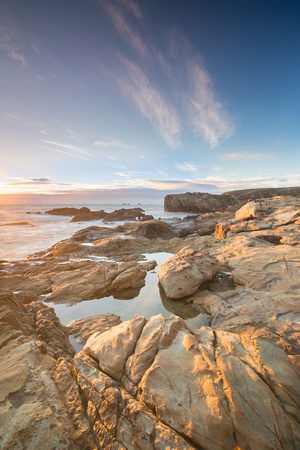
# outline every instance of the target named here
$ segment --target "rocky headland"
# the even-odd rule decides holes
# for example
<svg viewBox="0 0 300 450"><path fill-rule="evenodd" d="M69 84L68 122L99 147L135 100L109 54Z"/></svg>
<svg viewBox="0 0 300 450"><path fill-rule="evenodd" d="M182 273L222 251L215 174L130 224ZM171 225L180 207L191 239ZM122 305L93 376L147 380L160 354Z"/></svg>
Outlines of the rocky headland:
<svg viewBox="0 0 300 450"><path fill-rule="evenodd" d="M228 207L205 204L206 214L190 216L185 219L134 221L112 228L94 226L85 228L48 249L30 256L27 260L1 264L0 327L0 448L57 449L294 449L300 448L300 282L300 200L295 187L291 191L247 201L223 199ZM72 303L110 295L132 299L143 287L148 275L157 265L155 260L145 260L144 253L168 252L174 254L157 268L160 292L173 314L133 317L125 322L112 313L85 317L64 327L46 302ZM188 327L178 304L192 309L202 318L203 328ZM80 343L82 349L76 355L69 341L70 335Z"/></svg>
<svg viewBox="0 0 300 450"><path fill-rule="evenodd" d="M203 213L219 211L224 211L229 209L233 211L239 208L245 203L249 201L255 201L266 198L272 198L276 196L286 196L298 198L300 197L300 187L291 187L287 188L270 188L250 189L231 191L226 192L222 194L212 194L196 192L197 193L173 194L167 195L164 200L164 205L165 211L176 212L182 212Z"/></svg>

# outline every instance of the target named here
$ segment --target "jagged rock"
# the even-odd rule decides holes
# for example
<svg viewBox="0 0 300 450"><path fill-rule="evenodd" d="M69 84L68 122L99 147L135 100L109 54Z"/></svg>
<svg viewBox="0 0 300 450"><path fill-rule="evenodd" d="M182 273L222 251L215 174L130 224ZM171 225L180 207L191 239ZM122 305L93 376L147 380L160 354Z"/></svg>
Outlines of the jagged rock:
<svg viewBox="0 0 300 450"><path fill-rule="evenodd" d="M40 302L32 302L26 306L27 312L32 324L33 328L36 332L38 337L51 348L51 352L47 351L56 359L62 357L66 357L70 359L74 356L75 352L69 341L67 327L62 326L58 318L55 313L54 309Z"/></svg>
<svg viewBox="0 0 300 450"><path fill-rule="evenodd" d="M270 229L272 225L271 224L264 220L246 220L248 221L243 221L236 224L233 224L229 226L229 230L233 233L256 231Z"/></svg>
<svg viewBox="0 0 300 450"><path fill-rule="evenodd" d="M188 247L184 247L182 250L168 259L166 262L161 265L158 271L158 277L167 297L175 299L182 298L195 293L203 282L213 278L219 267L215 259L207 255L195 251Z"/></svg>
<svg viewBox="0 0 300 450"><path fill-rule="evenodd" d="M228 223L225 222L221 222L217 224L214 233L214 237L217 239L225 239L227 233L229 229L229 227Z"/></svg>
<svg viewBox="0 0 300 450"><path fill-rule="evenodd" d="M108 330L114 326L119 325L121 322L120 317L112 313L105 313L107 314L89 316L78 320L73 322L67 326L69 333L70 334L81 343L85 343L90 336L96 332L100 333Z"/></svg>
<svg viewBox="0 0 300 450"><path fill-rule="evenodd" d="M53 252L52 256L54 257L68 255L72 253L80 252L82 250L80 246L80 245L75 242L60 242L56 244L55 244L53 248Z"/></svg>
<svg viewBox="0 0 300 450"><path fill-rule="evenodd" d="M47 342L40 339L31 326L31 319L26 310L13 293L5 291L0 294L0 418L0 447L4 450L8 450L13 448L32 449L81 449L90 450L96 447L93 436L89 430L89 423L84 429L81 425L84 412L77 386L77 394L76 409L77 421L70 418L71 413L70 404L72 403L71 395L75 403L74 391L59 391L53 375L56 370L56 361L51 355L51 342ZM69 395L69 407L66 406L66 399Z"/></svg>
<svg viewBox="0 0 300 450"><path fill-rule="evenodd" d="M241 207L235 214L235 218L238 220L247 220L255 217L259 217L263 215L268 215L263 213L267 212L266 211L265 205L261 202L249 202Z"/></svg>
<svg viewBox="0 0 300 450"><path fill-rule="evenodd" d="M281 349L262 339L203 328L192 333L182 320L173 316L166 319L159 315L147 320L137 317L99 335L91 335L83 351L76 355L75 362L79 382L88 407L88 415L99 443L106 448L165 448L166 443L169 448L203 448L207 449L245 447L250 449L265 448L279 449L284 448L297 448L300 444L300 428L299 399L300 383L299 374Z"/></svg>

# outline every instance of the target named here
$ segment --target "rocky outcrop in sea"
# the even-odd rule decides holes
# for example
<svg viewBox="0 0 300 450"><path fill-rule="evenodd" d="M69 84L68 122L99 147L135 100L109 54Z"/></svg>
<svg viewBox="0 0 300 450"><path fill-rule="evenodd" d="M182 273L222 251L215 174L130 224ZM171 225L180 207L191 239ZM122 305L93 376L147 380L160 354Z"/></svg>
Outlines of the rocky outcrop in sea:
<svg viewBox="0 0 300 450"><path fill-rule="evenodd" d="M166 449L296 449L300 447L300 284L300 199L292 195L266 198L231 206L226 210L210 211L203 215L165 221L154 220L125 223L114 228L88 227L48 249L30 256L27 260L1 264L0 327L0 446L4 449L18 448L31 449ZM144 255L163 251L173 253L157 270L162 301L174 312L166 317L159 314L148 317L137 315L126 321L111 313L84 317L64 327L47 302L66 304L112 295L130 299L142 289L149 273L156 267L155 259L145 261ZM184 308L193 310L198 316L197 328L188 324L182 312ZM67 336L78 341L81 349L76 355Z"/></svg>

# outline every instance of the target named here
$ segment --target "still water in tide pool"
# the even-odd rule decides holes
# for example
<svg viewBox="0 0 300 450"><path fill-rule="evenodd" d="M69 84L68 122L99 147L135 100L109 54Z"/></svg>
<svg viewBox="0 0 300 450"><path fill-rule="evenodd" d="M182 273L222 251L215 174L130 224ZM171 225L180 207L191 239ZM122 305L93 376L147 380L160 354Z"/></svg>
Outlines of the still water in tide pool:
<svg viewBox="0 0 300 450"><path fill-rule="evenodd" d="M70 304L59 304L47 302L47 296L44 297L45 304L53 307L63 324L95 314L103 314L109 312L119 315L122 320L127 320L137 315L141 315L147 318L160 313L165 317L175 314L184 319L191 328L198 328L207 324L208 316L200 313L184 300L171 300L165 297L164 293L159 289L157 273L159 266L172 255L163 252L145 255L147 261L155 260L158 264L152 272L148 272L145 281L145 286L138 292L133 292L131 296L125 295L115 298L111 296L103 298L88 300ZM60 240L68 238L76 231L91 226L103 226L114 227L124 222L103 223L103 221L79 222L70 222L71 216L55 216L44 213L49 209L56 207L71 206L69 205L6 205L0 207L0 259L11 261L25 259L30 255L41 250L45 250ZM78 208L86 206L93 210L103 209L108 212L122 208L141 207L148 214L153 215L155 219L161 218L167 220L173 217L182 218L186 213L168 213L163 210L163 205L152 204L136 205L99 204L97 205L70 205ZM9 225L26 221L30 225Z"/></svg>
<svg viewBox="0 0 300 450"><path fill-rule="evenodd" d="M145 254L147 261L155 260L157 264L156 268L152 271L147 273L145 284L136 297L129 299L119 299L112 296L69 304L45 303L54 308L62 323L66 325L71 322L95 314L102 314L110 312L120 316L121 320L128 320L137 315L141 315L147 318L157 314L161 314L165 317L169 317L171 314L175 314L184 319L189 327L194 328L198 328L207 324L208 316L201 314L184 300L172 300L167 298L159 288L158 283L159 281L157 273L159 266L167 259L171 256L171 253L159 253Z"/></svg>

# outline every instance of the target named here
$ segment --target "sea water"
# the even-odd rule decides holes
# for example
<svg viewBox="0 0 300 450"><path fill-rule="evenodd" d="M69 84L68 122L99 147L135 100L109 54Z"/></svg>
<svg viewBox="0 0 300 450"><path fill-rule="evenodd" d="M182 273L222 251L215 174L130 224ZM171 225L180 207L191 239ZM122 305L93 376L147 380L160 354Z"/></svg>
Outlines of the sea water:
<svg viewBox="0 0 300 450"><path fill-rule="evenodd" d="M117 209L139 207L156 219L160 218L168 221L174 217L183 218L187 213L173 213L164 212L163 205L151 204L132 204L128 205L120 204L76 205L38 205L10 205L0 206L0 260L14 261L26 258L36 252L45 250L61 240L68 238L77 231L94 225L99 226L114 227L125 222L115 222L107 223L99 220L84 222L70 222L73 217L45 214L50 209L72 206L78 208L85 206L92 210L103 210L107 212L111 212ZM63 324L95 314L103 314L110 311L120 316L121 320L128 320L136 314L145 316L147 318L159 313L166 317L175 314L183 318L191 328L197 328L207 324L207 318L200 314L183 300L173 301L164 297L159 290L157 271L160 265L172 255L168 253L162 252L161 253L145 254L145 260L155 260L158 266L152 271L147 273L144 286L136 297L131 299L119 299L112 296L65 304L51 303L47 302L47 295L44 299L45 303L54 308L58 316ZM28 221L29 225L10 225Z"/></svg>
<svg viewBox="0 0 300 450"><path fill-rule="evenodd" d="M22 259L26 259L29 255L39 251L45 250L61 240L68 238L77 231L90 226L99 226L114 227L125 222L114 222L106 223L101 220L97 220L85 222L71 222L72 216L59 216L46 214L46 210L71 206L78 208L85 206L92 210L103 210L107 212L111 212L117 209L126 208L134 208L139 207L155 218L169 219L173 217L184 217L187 213L174 213L164 212L163 205L149 204L145 205L137 204L132 204L128 205L120 204L76 205L31 205L10 205L0 206L0 259L10 261ZM26 221L30 225L16 225Z"/></svg>

